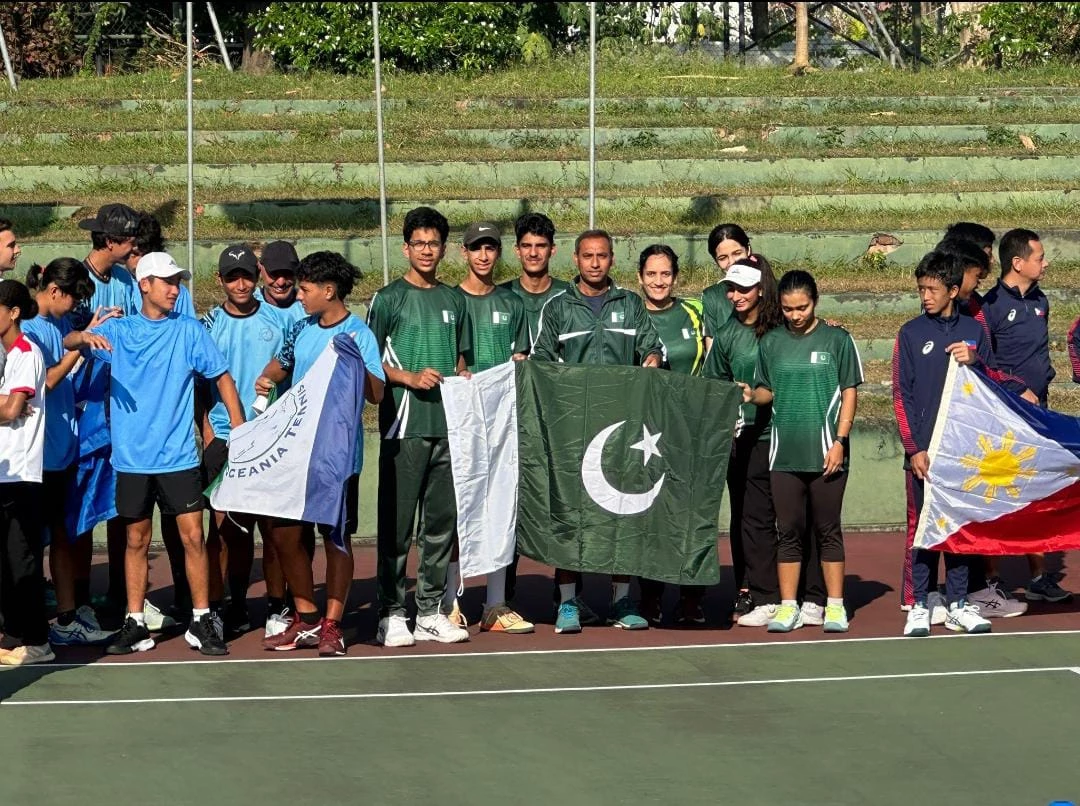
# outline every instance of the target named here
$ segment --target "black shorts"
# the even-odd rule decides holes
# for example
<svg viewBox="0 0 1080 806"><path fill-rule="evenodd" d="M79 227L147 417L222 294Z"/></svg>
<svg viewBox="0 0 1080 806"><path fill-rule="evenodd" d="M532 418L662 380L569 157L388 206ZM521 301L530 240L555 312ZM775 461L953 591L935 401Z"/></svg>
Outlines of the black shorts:
<svg viewBox="0 0 1080 806"><path fill-rule="evenodd" d="M172 516L203 511L203 490L201 469L196 467L185 470L158 474L116 473L116 504L118 517L136 520L151 518L155 502L163 514Z"/></svg>
<svg viewBox="0 0 1080 806"><path fill-rule="evenodd" d="M346 482L346 508L347 516L345 526L345 535L350 536L354 535L358 527L359 474L352 474ZM326 538L330 536L333 526L332 524L316 524L320 535ZM301 525L301 521L282 518L274 518L274 523L283 526L290 526Z"/></svg>
<svg viewBox="0 0 1080 806"><path fill-rule="evenodd" d="M205 446L202 457L202 480L204 489L210 486L218 477L228 459L228 444L226 440L215 437L210 443Z"/></svg>

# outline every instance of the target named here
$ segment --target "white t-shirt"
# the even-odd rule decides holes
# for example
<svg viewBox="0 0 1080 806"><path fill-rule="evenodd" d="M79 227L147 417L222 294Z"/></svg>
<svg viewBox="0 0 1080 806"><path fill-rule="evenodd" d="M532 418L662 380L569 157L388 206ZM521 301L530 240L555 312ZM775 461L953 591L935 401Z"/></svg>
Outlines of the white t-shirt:
<svg viewBox="0 0 1080 806"><path fill-rule="evenodd" d="M3 380L0 384L0 394L8 395L18 392L25 393L34 410L30 417L21 417L10 423L0 424L0 483L27 482L42 482L45 424L45 370L43 358L39 348L27 339L23 334L8 351Z"/></svg>

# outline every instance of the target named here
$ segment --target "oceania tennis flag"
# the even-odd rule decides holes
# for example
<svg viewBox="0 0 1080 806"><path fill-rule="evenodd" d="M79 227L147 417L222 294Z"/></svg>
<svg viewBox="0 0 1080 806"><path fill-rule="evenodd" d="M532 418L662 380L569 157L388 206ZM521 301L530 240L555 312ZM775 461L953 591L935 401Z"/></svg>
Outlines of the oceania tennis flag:
<svg viewBox="0 0 1080 806"><path fill-rule="evenodd" d="M713 584L718 582L717 523L741 392L734 384L637 367L588 366L528 361L507 363L467 378L447 378L442 387L457 500L461 575L469 578L509 565L516 545L520 553L549 565L570 570L636 575L679 584Z"/></svg>
<svg viewBox="0 0 1080 806"><path fill-rule="evenodd" d="M230 432L228 461L209 500L216 511L240 512L334 525L332 540L344 550L342 528L346 520L346 482L353 471L357 443L356 436L364 401L364 365L360 352L352 339L343 334L335 336L306 374L260 416Z"/></svg>
<svg viewBox="0 0 1080 806"><path fill-rule="evenodd" d="M929 450L930 470L914 546L954 553L1009 555L1080 548L1080 419L1040 408L1010 393L978 372L951 362Z"/></svg>

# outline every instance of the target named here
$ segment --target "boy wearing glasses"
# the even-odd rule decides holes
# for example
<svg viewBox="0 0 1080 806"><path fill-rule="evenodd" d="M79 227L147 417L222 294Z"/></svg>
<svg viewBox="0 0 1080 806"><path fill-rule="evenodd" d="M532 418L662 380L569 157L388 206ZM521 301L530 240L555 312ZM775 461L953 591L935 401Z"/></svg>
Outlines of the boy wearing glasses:
<svg viewBox="0 0 1080 806"><path fill-rule="evenodd" d="M451 643L466 641L470 635L440 612L456 525L456 508L446 424L439 384L446 375L467 372L464 356L471 344L463 295L436 279L437 268L444 256L449 230L447 219L431 207L418 207L405 215L403 253L410 266L404 275L377 293L372 300L367 319L382 355L388 390L380 407L381 447L379 469L378 518L378 585L380 612L377 640L386 647L410 646L417 640ZM406 563L418 507L421 515L417 529L419 564L417 575L415 633L409 630L405 609Z"/></svg>

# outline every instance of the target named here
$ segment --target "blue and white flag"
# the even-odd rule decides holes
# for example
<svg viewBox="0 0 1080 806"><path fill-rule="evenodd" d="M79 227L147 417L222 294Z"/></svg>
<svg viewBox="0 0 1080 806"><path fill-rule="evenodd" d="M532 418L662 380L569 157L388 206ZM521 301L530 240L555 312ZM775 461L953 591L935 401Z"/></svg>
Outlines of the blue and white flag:
<svg viewBox="0 0 1080 806"><path fill-rule="evenodd" d="M365 368L360 351L349 336L342 334L335 336L307 373L264 413L232 431L229 440L229 459L210 495L211 507L220 512L237 512L333 525L332 540L344 551L343 527L346 521L346 483L353 472L364 399Z"/></svg>

